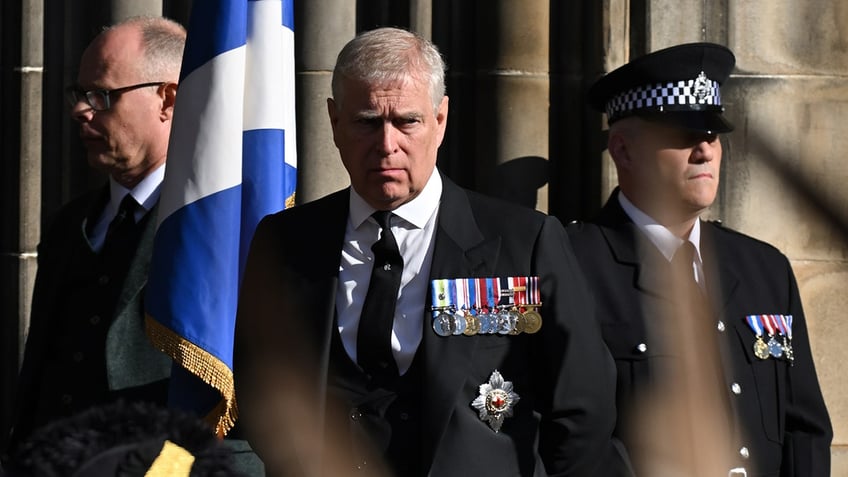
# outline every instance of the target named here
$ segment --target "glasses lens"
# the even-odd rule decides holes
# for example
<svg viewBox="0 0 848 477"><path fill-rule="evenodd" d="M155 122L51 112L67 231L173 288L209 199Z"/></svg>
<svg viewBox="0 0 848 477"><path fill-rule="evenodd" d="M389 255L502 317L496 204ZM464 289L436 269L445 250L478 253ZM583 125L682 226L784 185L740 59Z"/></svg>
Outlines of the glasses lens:
<svg viewBox="0 0 848 477"><path fill-rule="evenodd" d="M74 106L80 101L81 97L81 91L74 87L69 87L65 89L65 98L70 106Z"/></svg>
<svg viewBox="0 0 848 477"><path fill-rule="evenodd" d="M87 91L85 94L88 103L94 110L99 111L103 111L109 109L109 102L108 93L104 91L100 90L96 90L92 91Z"/></svg>

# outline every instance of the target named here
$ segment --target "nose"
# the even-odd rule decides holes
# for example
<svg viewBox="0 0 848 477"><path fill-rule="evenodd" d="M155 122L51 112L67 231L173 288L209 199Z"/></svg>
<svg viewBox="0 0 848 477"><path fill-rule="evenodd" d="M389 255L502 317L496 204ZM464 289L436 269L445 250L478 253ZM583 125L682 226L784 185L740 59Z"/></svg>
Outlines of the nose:
<svg viewBox="0 0 848 477"><path fill-rule="evenodd" d="M716 159L721 152L721 146L720 141L717 136L713 135L709 136L704 136L694 147L691 154L691 159L697 163L710 162Z"/></svg>
<svg viewBox="0 0 848 477"><path fill-rule="evenodd" d="M378 151L383 155L390 155L394 153L398 150L398 136L399 132L393 123L389 121L385 121L382 128L380 130L380 141L378 147Z"/></svg>
<svg viewBox="0 0 848 477"><path fill-rule="evenodd" d="M70 112L71 118L81 123L91 121L94 115L95 111L83 98L75 102L71 107Z"/></svg>

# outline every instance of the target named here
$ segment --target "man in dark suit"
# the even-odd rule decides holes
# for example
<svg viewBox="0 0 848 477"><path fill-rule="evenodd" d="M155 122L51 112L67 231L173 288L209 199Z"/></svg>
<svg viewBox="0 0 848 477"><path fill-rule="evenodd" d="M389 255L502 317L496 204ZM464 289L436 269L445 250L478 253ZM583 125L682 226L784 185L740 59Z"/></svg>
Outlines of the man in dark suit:
<svg viewBox="0 0 848 477"><path fill-rule="evenodd" d="M336 146L350 177L351 187L265 218L258 227L249 254L237 317L234 374L242 428L271 475L480 475L590 475L609 448L614 417L613 364L601 338L587 290L563 227L554 217L463 190L436 169L437 151L444 135L448 111L443 62L434 45L405 30L383 28L361 34L341 49L333 76L333 97L327 103Z"/></svg>
<svg viewBox="0 0 848 477"><path fill-rule="evenodd" d="M596 81L588 93L591 105L608 116L609 130L608 149L618 172L619 185L592 223L573 223L566 228L598 304L598 319L618 369L616 437L623 441L638 475L829 476L832 429L818 383L797 285L787 258L774 247L714 223L698 218L713 202L717 191L722 150L719 134L733 130L723 115L719 90L735 65L734 53L720 45L699 43L675 46L638 58Z"/></svg>
<svg viewBox="0 0 848 477"><path fill-rule="evenodd" d="M77 83L66 90L72 117L78 122L90 166L109 175L107 184L68 203L51 219L38 247L38 270L34 289L30 327L17 392L17 410L11 445L23 441L36 427L80 412L91 406L121 399L165 404L171 360L148 343L143 326L143 293L155 230L155 212L163 174L186 31L180 24L160 17L136 17L103 30L91 43L81 57Z"/></svg>

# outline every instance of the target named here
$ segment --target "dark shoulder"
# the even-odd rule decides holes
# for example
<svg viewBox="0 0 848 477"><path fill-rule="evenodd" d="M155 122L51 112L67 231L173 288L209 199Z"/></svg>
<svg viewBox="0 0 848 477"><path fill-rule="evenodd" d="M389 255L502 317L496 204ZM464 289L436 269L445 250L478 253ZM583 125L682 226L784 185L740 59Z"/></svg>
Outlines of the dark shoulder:
<svg viewBox="0 0 848 477"><path fill-rule="evenodd" d="M348 208L340 206L340 201L347 205L347 199L348 189L342 189L320 198L279 211L268 215L263 218L263 222L277 223L294 222L307 222L326 219L327 214L333 213L334 211L341 210L346 214Z"/></svg>
<svg viewBox="0 0 848 477"><path fill-rule="evenodd" d="M102 201L101 207L105 205L106 197L106 191L102 188L97 188L86 192L72 199L46 218L45 225L45 231L42 235L43 237L67 234L69 229L79 227L83 218L96 211L93 210L98 207L98 201Z"/></svg>
<svg viewBox="0 0 848 477"><path fill-rule="evenodd" d="M713 236L718 247L727 250L733 250L740 253L755 254L768 258L772 258L786 260L785 254L776 247L769 243L746 234L727 226L720 221L715 220L703 221L703 226L707 229L713 232Z"/></svg>
<svg viewBox="0 0 848 477"><path fill-rule="evenodd" d="M461 188L467 198L476 218L481 222L491 221L504 223L519 230L530 230L539 228L547 221L554 221L561 226L558 219L532 208L514 203L503 199L483 194L469 189Z"/></svg>
<svg viewBox="0 0 848 477"><path fill-rule="evenodd" d="M573 245L577 248L590 245L595 245L601 243L603 235L600 225L596 222L580 220L572 220L565 224L566 232Z"/></svg>

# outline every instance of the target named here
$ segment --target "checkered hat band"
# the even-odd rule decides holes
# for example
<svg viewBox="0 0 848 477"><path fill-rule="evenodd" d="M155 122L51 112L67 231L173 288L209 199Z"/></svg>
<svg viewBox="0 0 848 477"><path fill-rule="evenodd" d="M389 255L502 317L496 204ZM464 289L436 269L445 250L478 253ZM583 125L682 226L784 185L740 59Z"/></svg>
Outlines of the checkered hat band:
<svg viewBox="0 0 848 477"><path fill-rule="evenodd" d="M655 109L661 106L672 106L671 111L674 106L703 105L721 106L719 84L702 76L695 79L678 81L669 83L644 86L629 90L614 97L606 103L606 111L609 119L615 119L641 109Z"/></svg>

